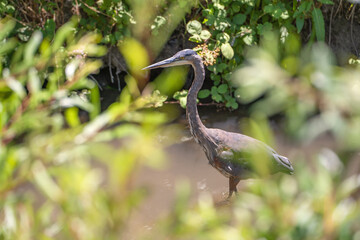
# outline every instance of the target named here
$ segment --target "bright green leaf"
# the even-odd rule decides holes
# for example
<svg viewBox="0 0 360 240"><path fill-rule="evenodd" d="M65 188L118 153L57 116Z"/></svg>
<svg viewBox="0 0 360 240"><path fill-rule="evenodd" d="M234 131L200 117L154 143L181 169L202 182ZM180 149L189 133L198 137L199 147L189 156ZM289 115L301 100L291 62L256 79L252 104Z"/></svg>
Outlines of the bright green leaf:
<svg viewBox="0 0 360 240"><path fill-rule="evenodd" d="M226 33L220 33L216 35L216 39L221 43L225 43L229 42L230 38L230 36Z"/></svg>
<svg viewBox="0 0 360 240"><path fill-rule="evenodd" d="M215 29L219 31L224 31L227 27L231 26L230 25L227 20L223 19L215 19L214 25Z"/></svg>
<svg viewBox="0 0 360 240"><path fill-rule="evenodd" d="M187 98L186 97L182 97L179 99L180 105L182 108L186 108Z"/></svg>
<svg viewBox="0 0 360 240"><path fill-rule="evenodd" d="M186 28L189 33L193 35L196 34L201 34L202 28L202 26L200 22L196 20L192 20L194 21L190 21L187 25Z"/></svg>
<svg viewBox="0 0 360 240"><path fill-rule="evenodd" d="M228 43L224 43L226 44L222 44L221 47L221 51L225 58L226 57L228 59L232 59L234 55L234 51L230 44Z"/></svg>
<svg viewBox="0 0 360 240"><path fill-rule="evenodd" d="M178 91L174 93L173 98L177 100L178 100L182 97L186 97L188 92L187 90L181 90L183 91Z"/></svg>
<svg viewBox="0 0 360 240"><path fill-rule="evenodd" d="M203 40L206 40L210 38L211 37L211 33L207 30L202 30L200 34L200 38Z"/></svg>
<svg viewBox="0 0 360 240"><path fill-rule="evenodd" d="M189 39L190 41L198 43L201 43L203 40L200 35L196 34L194 35L192 35Z"/></svg>
<svg viewBox="0 0 360 240"><path fill-rule="evenodd" d="M65 118L70 127L75 127L79 125L80 125L80 121L78 115L78 111L80 110L76 107L72 107L65 110Z"/></svg>
<svg viewBox="0 0 360 240"><path fill-rule="evenodd" d="M245 44L250 46L254 44L254 36L252 35L246 35L243 39L243 40Z"/></svg>

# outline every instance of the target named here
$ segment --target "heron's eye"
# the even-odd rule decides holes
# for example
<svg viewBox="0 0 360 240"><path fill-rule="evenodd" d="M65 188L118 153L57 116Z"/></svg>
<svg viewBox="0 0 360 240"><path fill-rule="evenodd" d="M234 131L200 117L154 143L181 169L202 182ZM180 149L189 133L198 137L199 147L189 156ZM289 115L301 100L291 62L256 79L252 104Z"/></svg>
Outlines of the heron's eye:
<svg viewBox="0 0 360 240"><path fill-rule="evenodd" d="M184 60L184 57L180 57L181 60Z"/></svg>

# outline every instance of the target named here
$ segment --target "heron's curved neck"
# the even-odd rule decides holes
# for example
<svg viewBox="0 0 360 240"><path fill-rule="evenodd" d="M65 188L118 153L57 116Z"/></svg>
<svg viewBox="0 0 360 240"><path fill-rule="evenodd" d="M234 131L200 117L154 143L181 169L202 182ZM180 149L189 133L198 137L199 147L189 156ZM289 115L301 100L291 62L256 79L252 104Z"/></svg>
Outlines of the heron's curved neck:
<svg viewBox="0 0 360 240"><path fill-rule="evenodd" d="M205 76L205 69L200 57L198 58L200 59L197 58L192 62L192 66L194 70L195 76L191 87L188 93L186 111L188 120L190 127L191 132L194 137L196 141L201 141L204 137L205 126L202 123L199 116L197 108L197 95L203 84Z"/></svg>

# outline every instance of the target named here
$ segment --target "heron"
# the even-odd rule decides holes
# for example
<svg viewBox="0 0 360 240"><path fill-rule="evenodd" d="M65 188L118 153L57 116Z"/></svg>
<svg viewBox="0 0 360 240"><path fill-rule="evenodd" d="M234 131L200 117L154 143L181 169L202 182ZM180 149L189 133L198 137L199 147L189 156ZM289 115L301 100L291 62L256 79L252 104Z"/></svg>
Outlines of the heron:
<svg viewBox="0 0 360 240"><path fill-rule="evenodd" d="M163 68L182 65L191 65L194 70L194 78L191 86L188 92L186 108L186 115L189 125L190 131L195 141L202 146L210 164L222 174L229 179L229 193L227 199L230 199L233 193L238 194L237 187L240 180L261 176L260 172L265 173L266 171L256 171L264 166L268 169L267 174L274 174L278 172L293 174L294 170L288 158L280 155L273 149L264 143L256 139L239 133L229 132L219 129L205 127L200 118L197 108L197 96L199 91L202 87L205 77L205 71L202 59L196 52L190 49L186 49L176 53L174 56L146 67L142 70L148 70L158 68ZM263 158L259 161L256 156Z"/></svg>

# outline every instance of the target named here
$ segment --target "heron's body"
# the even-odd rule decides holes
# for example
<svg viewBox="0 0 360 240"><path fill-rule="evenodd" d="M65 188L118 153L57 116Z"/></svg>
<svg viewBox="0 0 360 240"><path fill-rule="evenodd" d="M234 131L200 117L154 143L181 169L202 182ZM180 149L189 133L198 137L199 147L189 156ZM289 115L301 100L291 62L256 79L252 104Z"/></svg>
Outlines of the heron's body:
<svg viewBox="0 0 360 240"><path fill-rule="evenodd" d="M191 133L197 143L202 146L209 161L212 166L225 176L229 178L229 197L231 197L232 193L237 191L236 186L241 179L247 179L256 175L256 167L259 167L259 164L268 167L270 173L283 172L288 173L292 173L293 169L289 160L285 157L279 155L271 148L265 144L251 137L237 133L229 132L219 129L214 129L206 128L202 123L198 114L196 101L197 95L203 84L205 76L205 72L201 57L191 50L182 50L170 58L149 66L144 69L151 69L155 68L189 64L194 68L195 75L193 83L188 94L186 111ZM256 156L261 156L263 162L256 160ZM256 165L254 168L254 161L256 161Z"/></svg>

